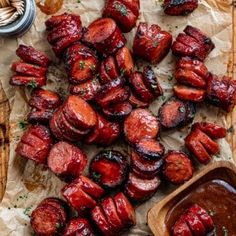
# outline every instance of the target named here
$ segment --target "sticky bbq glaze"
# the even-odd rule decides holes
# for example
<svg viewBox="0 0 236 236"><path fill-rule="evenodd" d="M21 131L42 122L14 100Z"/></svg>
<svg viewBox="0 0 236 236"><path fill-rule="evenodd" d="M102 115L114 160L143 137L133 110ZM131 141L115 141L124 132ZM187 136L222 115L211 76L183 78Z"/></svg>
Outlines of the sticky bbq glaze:
<svg viewBox="0 0 236 236"><path fill-rule="evenodd" d="M224 180L216 179L207 182L202 184L197 187L173 206L168 212L165 219L165 223L171 236L171 230L178 217L184 213L191 205L195 203L199 205L207 211L213 219L215 227L214 231L206 236L236 236L236 189Z"/></svg>

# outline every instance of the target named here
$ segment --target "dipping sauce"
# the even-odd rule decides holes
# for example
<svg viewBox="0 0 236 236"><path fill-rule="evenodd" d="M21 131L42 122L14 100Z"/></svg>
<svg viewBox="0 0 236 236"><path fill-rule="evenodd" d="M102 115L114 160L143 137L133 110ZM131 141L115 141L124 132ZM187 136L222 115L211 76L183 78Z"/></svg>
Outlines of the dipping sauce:
<svg viewBox="0 0 236 236"><path fill-rule="evenodd" d="M169 210L166 216L165 222L170 234L172 227L178 219L192 204L196 203L207 211L212 218L214 222L215 226L215 231L208 235L217 236L236 236L236 189L223 180L217 179L205 183L199 186L176 204L176 205Z"/></svg>

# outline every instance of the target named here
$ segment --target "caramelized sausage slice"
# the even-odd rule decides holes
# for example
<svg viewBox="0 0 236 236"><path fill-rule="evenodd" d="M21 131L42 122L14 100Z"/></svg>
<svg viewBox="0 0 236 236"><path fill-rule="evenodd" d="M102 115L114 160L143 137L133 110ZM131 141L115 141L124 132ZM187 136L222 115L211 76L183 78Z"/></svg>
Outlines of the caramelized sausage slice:
<svg viewBox="0 0 236 236"><path fill-rule="evenodd" d="M158 120L156 118L149 110L140 108L132 111L128 117L126 119L124 123L124 133L129 143L134 144L138 143L141 139L148 138L153 139L151 138L155 138L158 134L160 129Z"/></svg>
<svg viewBox="0 0 236 236"><path fill-rule="evenodd" d="M155 97L159 97L159 96L163 95L163 91L158 81L156 76L155 75L154 71L152 70L151 66L145 66L143 70L143 80L146 85L149 89L155 96Z"/></svg>
<svg viewBox="0 0 236 236"><path fill-rule="evenodd" d="M159 142L154 139L151 139L145 138L143 139L142 139L137 143L135 147L136 151L140 154L145 158L151 160L153 160L160 159L163 155L165 151L165 149L163 145Z"/></svg>
<svg viewBox="0 0 236 236"><path fill-rule="evenodd" d="M54 207L50 205L44 205L36 208L32 213L30 222L32 227L34 231L37 235L43 235L48 236L55 235L61 231L63 226L64 226L60 212Z"/></svg>
<svg viewBox="0 0 236 236"><path fill-rule="evenodd" d="M190 179L193 175L193 166L191 161L187 155L185 153L177 151L171 151L165 156L164 160L163 173L165 176L171 183L176 184L182 184Z"/></svg>
<svg viewBox="0 0 236 236"><path fill-rule="evenodd" d="M117 53L116 54L116 59L118 66L118 67L120 71L124 76L128 78L132 73L134 70L134 65L132 56L130 51L125 45L123 48L119 49Z"/></svg>
<svg viewBox="0 0 236 236"><path fill-rule="evenodd" d="M182 85L175 85L173 89L176 96L177 97L182 100L194 102L198 102L196 103L203 102L205 99L206 95L206 91L202 89L198 89L189 87Z"/></svg>
<svg viewBox="0 0 236 236"><path fill-rule="evenodd" d="M163 159L155 160L149 160L145 158L141 155L134 151L132 151L131 156L131 165L133 170L136 174L137 175L146 179L152 178L157 175L158 171L159 172L161 167L163 163Z"/></svg>
<svg viewBox="0 0 236 236"><path fill-rule="evenodd" d="M214 223L212 219L208 213L202 208L199 205L195 204L191 206L188 210L190 212L198 216L199 220L200 219L204 226L207 231L208 232L212 231L214 228Z"/></svg>
<svg viewBox="0 0 236 236"><path fill-rule="evenodd" d="M107 117L114 120L122 120L128 116L131 113L132 109L132 105L128 102L121 102L123 103L118 103L111 106L107 108L103 108L103 112L105 115Z"/></svg>
<svg viewBox="0 0 236 236"><path fill-rule="evenodd" d="M71 18L71 14L65 13L64 13L60 15L54 15L49 18L45 23L46 27L46 30L50 30L59 25L65 20L69 18L70 20Z"/></svg>
<svg viewBox="0 0 236 236"><path fill-rule="evenodd" d="M188 106L185 102L178 99L174 97L172 97L166 101L161 107L159 110L159 119L162 126L162 127L167 129L169 128L173 128L184 125L190 121L188 118L187 112Z"/></svg>
<svg viewBox="0 0 236 236"><path fill-rule="evenodd" d="M54 173L63 179L70 180L80 176L80 175L85 168L87 163L87 158L85 154L77 147L66 142L58 142L58 143L54 145L50 151L47 162L49 167L53 173Z"/></svg>
<svg viewBox="0 0 236 236"><path fill-rule="evenodd" d="M205 122L196 122L192 127L193 131L195 129L199 129L208 135L212 138L215 139L224 138L226 136L227 130L225 128L213 123Z"/></svg>
<svg viewBox="0 0 236 236"><path fill-rule="evenodd" d="M47 124L52 117L53 115L53 111L51 110L38 110L34 108L34 109L31 110L27 117L27 121L30 123L35 124Z"/></svg>
<svg viewBox="0 0 236 236"><path fill-rule="evenodd" d="M172 231L173 235L174 236L193 236L193 234L192 234L190 229L186 222L185 223L184 217L181 217L175 224L173 227Z"/></svg>
<svg viewBox="0 0 236 236"><path fill-rule="evenodd" d="M47 72L47 68L45 67L30 64L20 61L16 62L14 62L11 67L11 69L21 75L27 76L40 77L45 77Z"/></svg>
<svg viewBox="0 0 236 236"><path fill-rule="evenodd" d="M134 54L144 59L153 64L156 64L160 62L168 53L170 49L172 41L172 37L171 34L166 31L162 31L160 27L158 25L154 25L154 24L150 26L145 22L141 22L138 27L134 40L133 46L133 50Z"/></svg>
<svg viewBox="0 0 236 236"><path fill-rule="evenodd" d="M145 85L143 77L143 74L139 72L132 73L129 79L129 82L133 90L138 97L143 101L149 103L153 101L155 97L154 96L150 91L149 88Z"/></svg>
<svg viewBox="0 0 236 236"><path fill-rule="evenodd" d="M135 25L138 18L138 15L135 15L129 7L121 1L113 0L108 0L105 5L103 13L103 17L110 17L114 19L117 23L122 32L126 33L132 30L132 29Z"/></svg>
<svg viewBox="0 0 236 236"><path fill-rule="evenodd" d="M86 218L81 218L81 217L79 218L74 218L70 220L66 227L64 231L63 236L95 236L95 234L89 222Z"/></svg>
<svg viewBox="0 0 236 236"><path fill-rule="evenodd" d="M84 35L83 40L85 42L89 45L92 45L102 56L106 57L116 52L118 49L123 47L126 42L125 38L116 24L115 21L110 18L102 18L96 20L90 24L87 30Z"/></svg>
<svg viewBox="0 0 236 236"><path fill-rule="evenodd" d="M36 89L31 93L31 97L29 101L29 105L32 107L34 107L40 110L43 109L55 109L61 104L61 100L60 96L56 93L49 90L42 89L40 88L41 89Z"/></svg>
<svg viewBox="0 0 236 236"><path fill-rule="evenodd" d="M37 50L34 48L33 47L20 44L17 50L16 51L16 55L22 59L23 61L28 63L33 64L44 67L48 67L50 65L51 61L46 54L42 52Z"/></svg>
<svg viewBox="0 0 236 236"><path fill-rule="evenodd" d="M136 224L136 220L135 211L133 207L126 197L121 191L114 196L115 206L116 204L117 213L122 222L126 228L130 227Z"/></svg>
<svg viewBox="0 0 236 236"><path fill-rule="evenodd" d="M45 77L41 77L27 76L15 75L11 77L9 83L14 86L27 86L33 88L41 87L47 84L46 83L47 78Z"/></svg>
<svg viewBox="0 0 236 236"><path fill-rule="evenodd" d="M101 204L102 207L108 222L110 225L113 232L113 233L117 233L121 231L123 228L123 223L119 217L117 211L114 201L111 197L108 197L104 199Z"/></svg>
<svg viewBox="0 0 236 236"><path fill-rule="evenodd" d="M127 159L124 155L117 151L107 150L106 151L102 151L97 154L92 160L90 164L90 168L89 170L91 178L97 183L105 188L114 188L122 184L126 176L127 172L128 164Z"/></svg>
<svg viewBox="0 0 236 236"><path fill-rule="evenodd" d="M85 101L77 96L73 95L70 95L64 103L62 108L65 116L70 123L75 127L79 129L88 129L92 128L96 125L97 119L96 113L95 112L91 106Z"/></svg>
<svg viewBox="0 0 236 236"><path fill-rule="evenodd" d="M70 93L74 95L77 95L86 101L89 101L94 100L97 94L101 88L101 86L98 80L99 79L93 78L95 79L92 79L83 83L76 85L74 85L70 86Z"/></svg>
<svg viewBox="0 0 236 236"><path fill-rule="evenodd" d="M175 1L171 0L164 0L163 9L164 7L164 12L169 15L176 16L183 15L187 15L194 11L198 6L198 0L179 0Z"/></svg>
<svg viewBox="0 0 236 236"><path fill-rule="evenodd" d="M115 122L111 122L107 120L101 115L97 113L97 122L95 127L87 137L86 139L86 143L91 144L99 144L105 146L107 146L111 144L116 141L119 136L121 132L121 128L119 123Z"/></svg>
<svg viewBox="0 0 236 236"><path fill-rule="evenodd" d="M157 177L155 177L151 179L144 179L139 177L133 173L130 173L129 176L128 180L125 186L125 192L130 199L134 201L144 201L152 197L152 195L156 192L158 187L160 184L160 179Z"/></svg>
<svg viewBox="0 0 236 236"><path fill-rule="evenodd" d="M114 233L111 229L111 225L109 224L107 219L102 208L100 206L96 206L91 212L91 217L94 222L101 233L105 236L110 236L114 235Z"/></svg>
<svg viewBox="0 0 236 236"><path fill-rule="evenodd" d="M129 96L129 101L133 107L134 108L145 108L149 106L149 105L148 103L143 101L140 99L131 91L130 98Z"/></svg>

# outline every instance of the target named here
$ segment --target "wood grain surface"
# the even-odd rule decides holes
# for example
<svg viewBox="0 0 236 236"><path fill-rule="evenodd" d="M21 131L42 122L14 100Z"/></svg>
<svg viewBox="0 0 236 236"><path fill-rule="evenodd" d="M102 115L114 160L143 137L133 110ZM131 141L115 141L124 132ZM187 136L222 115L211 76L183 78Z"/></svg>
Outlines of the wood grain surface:
<svg viewBox="0 0 236 236"><path fill-rule="evenodd" d="M9 103L5 94L2 88L0 86L0 202L2 198L5 190L7 178L8 161L9 155L9 122L10 108ZM232 0L233 9L232 7L233 20L232 49L230 53L230 58L228 66L228 72L229 76L232 76L236 80L236 0ZM227 116L227 128L231 128L233 132L229 133L227 139L233 151L234 160L236 161L236 107L234 111Z"/></svg>

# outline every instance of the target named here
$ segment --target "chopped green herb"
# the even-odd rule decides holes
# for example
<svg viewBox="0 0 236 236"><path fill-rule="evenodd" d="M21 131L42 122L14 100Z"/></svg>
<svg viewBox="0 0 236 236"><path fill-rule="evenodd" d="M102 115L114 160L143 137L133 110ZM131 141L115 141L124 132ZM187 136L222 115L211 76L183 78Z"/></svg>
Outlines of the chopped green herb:
<svg viewBox="0 0 236 236"><path fill-rule="evenodd" d="M179 110L182 114L183 113L185 112L185 108L184 107L180 107Z"/></svg>
<svg viewBox="0 0 236 236"><path fill-rule="evenodd" d="M56 223L56 228L58 229L62 227L62 224L60 223Z"/></svg>
<svg viewBox="0 0 236 236"><path fill-rule="evenodd" d="M164 96L161 97L163 102L164 100L165 102L166 96L162 95Z"/></svg>
<svg viewBox="0 0 236 236"><path fill-rule="evenodd" d="M105 69L107 73L108 72L111 70L111 67L108 65L105 65Z"/></svg>
<svg viewBox="0 0 236 236"><path fill-rule="evenodd" d="M157 89L157 85L155 84L151 84L152 89L155 89L153 90Z"/></svg>
<svg viewBox="0 0 236 236"><path fill-rule="evenodd" d="M120 76L123 77L125 73L125 69L121 69L120 72Z"/></svg>
<svg viewBox="0 0 236 236"><path fill-rule="evenodd" d="M77 0L77 3L81 3L81 0Z"/></svg>
<svg viewBox="0 0 236 236"><path fill-rule="evenodd" d="M222 228L223 236L228 236L228 230L224 225Z"/></svg>
<svg viewBox="0 0 236 236"><path fill-rule="evenodd" d="M84 61L80 61L79 64L79 66L81 70L85 69L86 64L85 63Z"/></svg>
<svg viewBox="0 0 236 236"><path fill-rule="evenodd" d="M152 44L154 48L155 47L156 48L159 44L159 42L158 41L154 41Z"/></svg>
<svg viewBox="0 0 236 236"><path fill-rule="evenodd" d="M210 216L214 216L215 214L215 212L211 210L209 210L209 214Z"/></svg>
<svg viewBox="0 0 236 236"><path fill-rule="evenodd" d="M90 69L93 73L95 70L95 65L93 64L89 66Z"/></svg>
<svg viewBox="0 0 236 236"><path fill-rule="evenodd" d="M173 80L173 76L172 75L168 75L168 81L172 81Z"/></svg>
<svg viewBox="0 0 236 236"><path fill-rule="evenodd" d="M112 157L112 152L110 150L109 153L108 159L111 159Z"/></svg>
<svg viewBox="0 0 236 236"><path fill-rule="evenodd" d="M234 130L235 131L233 126L232 126L226 130L228 131L226 132L234 134Z"/></svg>
<svg viewBox="0 0 236 236"><path fill-rule="evenodd" d="M27 86L33 88L31 89L37 88L37 84L35 80L31 80L27 85Z"/></svg>
<svg viewBox="0 0 236 236"><path fill-rule="evenodd" d="M127 15L128 11L125 5L120 3L121 2L115 1L113 5L117 11L119 11L122 16L126 16Z"/></svg>
<svg viewBox="0 0 236 236"><path fill-rule="evenodd" d="M28 124L27 121L19 121L19 125L18 123L20 129L23 130L25 130L26 129Z"/></svg>
<svg viewBox="0 0 236 236"><path fill-rule="evenodd" d="M26 216L30 217L30 212L32 207L28 207L26 208L25 208L23 212Z"/></svg>
<svg viewBox="0 0 236 236"><path fill-rule="evenodd" d="M86 92L86 89L81 89L79 92L80 97L81 96L84 96Z"/></svg>
<svg viewBox="0 0 236 236"><path fill-rule="evenodd" d="M95 181L99 181L101 177L101 174L97 173L98 172L94 172L92 173L92 177Z"/></svg>

